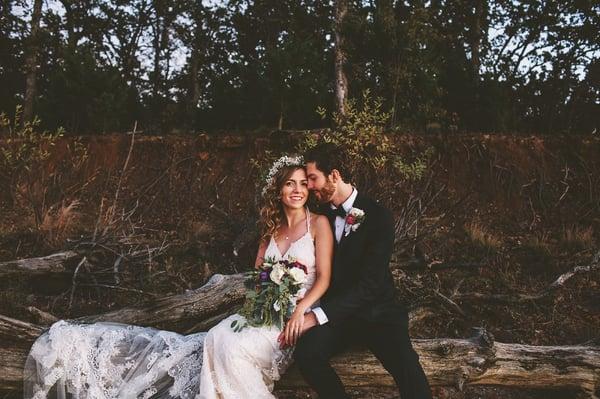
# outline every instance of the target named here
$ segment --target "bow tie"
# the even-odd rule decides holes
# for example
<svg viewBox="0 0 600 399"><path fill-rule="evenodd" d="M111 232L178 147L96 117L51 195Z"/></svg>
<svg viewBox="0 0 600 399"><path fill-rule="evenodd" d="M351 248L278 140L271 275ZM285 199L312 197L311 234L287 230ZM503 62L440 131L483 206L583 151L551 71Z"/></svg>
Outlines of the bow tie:
<svg viewBox="0 0 600 399"><path fill-rule="evenodd" d="M333 217L335 218L337 216L342 217L340 218L345 219L347 214L343 207L344 206L340 206L336 208L329 208L329 214Z"/></svg>

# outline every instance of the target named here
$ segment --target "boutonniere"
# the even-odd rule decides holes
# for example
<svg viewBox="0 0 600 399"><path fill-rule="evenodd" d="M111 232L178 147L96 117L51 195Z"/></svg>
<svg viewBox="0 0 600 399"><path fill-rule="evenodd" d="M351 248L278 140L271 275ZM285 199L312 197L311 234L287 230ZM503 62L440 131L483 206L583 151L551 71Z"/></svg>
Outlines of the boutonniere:
<svg viewBox="0 0 600 399"><path fill-rule="evenodd" d="M347 214L345 221L345 236L348 236L351 231L353 232L357 230L365 219L365 212L358 208L353 207Z"/></svg>

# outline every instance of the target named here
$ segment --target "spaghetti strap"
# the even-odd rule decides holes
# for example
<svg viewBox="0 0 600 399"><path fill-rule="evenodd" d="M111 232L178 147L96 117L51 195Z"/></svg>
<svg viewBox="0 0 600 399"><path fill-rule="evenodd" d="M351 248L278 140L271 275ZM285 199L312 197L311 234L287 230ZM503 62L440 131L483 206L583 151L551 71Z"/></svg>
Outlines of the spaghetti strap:
<svg viewBox="0 0 600 399"><path fill-rule="evenodd" d="M306 213L307 228L307 232L310 233L310 223L311 215L308 207L305 207Z"/></svg>

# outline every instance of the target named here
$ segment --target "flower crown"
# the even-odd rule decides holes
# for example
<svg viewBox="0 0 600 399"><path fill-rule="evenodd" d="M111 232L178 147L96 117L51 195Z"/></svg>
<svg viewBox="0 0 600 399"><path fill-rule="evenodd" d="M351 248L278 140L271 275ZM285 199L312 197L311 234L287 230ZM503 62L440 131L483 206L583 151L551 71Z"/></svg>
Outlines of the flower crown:
<svg viewBox="0 0 600 399"><path fill-rule="evenodd" d="M273 178L279 171L282 167L293 166L304 166L304 160L302 156L297 156L291 157L286 155L281 157L276 161L273 164L269 170L265 179L265 185L262 191L262 195L265 195L267 190L270 185L274 183Z"/></svg>

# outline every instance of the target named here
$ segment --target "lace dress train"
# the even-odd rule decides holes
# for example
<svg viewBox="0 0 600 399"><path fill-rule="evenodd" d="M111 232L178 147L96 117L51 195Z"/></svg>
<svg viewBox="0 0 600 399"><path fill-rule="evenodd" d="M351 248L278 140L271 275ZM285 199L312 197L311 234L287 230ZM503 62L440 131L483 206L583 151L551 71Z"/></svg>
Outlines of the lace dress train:
<svg viewBox="0 0 600 399"><path fill-rule="evenodd" d="M205 333L185 335L143 327L112 323L74 324L60 320L35 341L27 359L24 372L24 397L37 399L50 398L64 399L69 398L180 398L191 399L197 396Z"/></svg>

